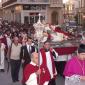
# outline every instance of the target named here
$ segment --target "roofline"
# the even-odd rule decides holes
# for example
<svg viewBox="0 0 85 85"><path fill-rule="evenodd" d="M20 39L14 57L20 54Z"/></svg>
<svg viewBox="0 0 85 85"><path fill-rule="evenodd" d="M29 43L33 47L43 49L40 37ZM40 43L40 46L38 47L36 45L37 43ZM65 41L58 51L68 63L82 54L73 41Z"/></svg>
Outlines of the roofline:
<svg viewBox="0 0 85 85"><path fill-rule="evenodd" d="M41 4L45 5L49 5L51 3L40 3L42 2L38 3L31 3L33 2L29 3L25 3L19 2L15 2L11 4L6 6L2 7L3 9L7 8L11 6L18 5L25 5L34 4L38 5L36 4L40 5L38 4L42 5Z"/></svg>

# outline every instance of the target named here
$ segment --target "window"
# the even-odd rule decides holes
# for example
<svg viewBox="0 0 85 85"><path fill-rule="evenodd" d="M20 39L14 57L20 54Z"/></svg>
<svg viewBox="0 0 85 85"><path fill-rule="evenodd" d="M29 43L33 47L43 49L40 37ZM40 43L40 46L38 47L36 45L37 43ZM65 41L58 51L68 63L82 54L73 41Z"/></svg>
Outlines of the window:
<svg viewBox="0 0 85 85"><path fill-rule="evenodd" d="M30 17L26 16L24 18L24 23L29 23L29 18Z"/></svg>
<svg viewBox="0 0 85 85"><path fill-rule="evenodd" d="M46 5L24 5L23 8L23 10L46 10Z"/></svg>

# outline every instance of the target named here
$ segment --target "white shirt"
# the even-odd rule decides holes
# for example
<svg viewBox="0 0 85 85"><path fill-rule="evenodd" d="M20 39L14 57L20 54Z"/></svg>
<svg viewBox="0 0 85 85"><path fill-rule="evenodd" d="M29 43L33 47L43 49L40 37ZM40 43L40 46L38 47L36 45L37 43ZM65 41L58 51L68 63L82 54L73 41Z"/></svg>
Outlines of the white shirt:
<svg viewBox="0 0 85 85"><path fill-rule="evenodd" d="M7 45L8 47L11 46L12 41L11 41L10 37L6 37L7 41Z"/></svg>
<svg viewBox="0 0 85 85"><path fill-rule="evenodd" d="M31 50L31 45L28 45L27 43L27 49L29 53Z"/></svg>
<svg viewBox="0 0 85 85"><path fill-rule="evenodd" d="M17 60L21 59L20 58L21 47L22 45L18 43L17 47L13 42L11 49L11 54L10 59Z"/></svg>

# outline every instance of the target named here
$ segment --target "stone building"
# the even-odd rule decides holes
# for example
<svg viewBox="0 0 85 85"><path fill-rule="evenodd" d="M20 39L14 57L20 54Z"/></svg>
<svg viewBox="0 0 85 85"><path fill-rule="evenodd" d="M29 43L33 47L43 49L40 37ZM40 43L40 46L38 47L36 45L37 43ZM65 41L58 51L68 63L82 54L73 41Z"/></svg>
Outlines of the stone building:
<svg viewBox="0 0 85 85"><path fill-rule="evenodd" d="M55 25L60 24L64 23L63 22L63 1L61 0L2 0L3 14L3 18L10 21L15 21L23 23L30 23L28 24L33 23L35 23L38 19L38 15L40 12L41 16L41 20L45 20L46 23L57 24Z"/></svg>

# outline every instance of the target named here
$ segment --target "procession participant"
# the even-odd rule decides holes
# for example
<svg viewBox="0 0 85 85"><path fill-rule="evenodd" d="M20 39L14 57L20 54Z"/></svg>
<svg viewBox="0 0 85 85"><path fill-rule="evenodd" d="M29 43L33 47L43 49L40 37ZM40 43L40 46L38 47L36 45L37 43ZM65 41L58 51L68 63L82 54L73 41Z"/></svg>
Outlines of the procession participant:
<svg viewBox="0 0 85 85"><path fill-rule="evenodd" d="M3 72L4 72L5 68L4 66L5 60L5 47L4 42L3 44L1 38L0 41L0 71Z"/></svg>
<svg viewBox="0 0 85 85"><path fill-rule="evenodd" d="M21 51L20 55L23 65L23 69L29 62L30 64L31 59L30 58L31 53L34 52L35 52L35 48L36 47L32 46L32 38L30 37L28 37L26 45L21 47Z"/></svg>
<svg viewBox="0 0 85 85"><path fill-rule="evenodd" d="M28 64L27 65L24 70L23 77L23 82L26 84L23 84L23 85L27 84L25 85L48 85L50 79L50 75L48 69L44 68L43 64L42 66L41 64L40 69L39 66L38 61L39 57L38 59L38 53L34 52L31 54L31 62ZM40 81L39 79L40 76Z"/></svg>
<svg viewBox="0 0 85 85"><path fill-rule="evenodd" d="M11 70L11 75L13 83L20 81L19 80L19 74L20 66L21 62L20 57L21 46L23 46L19 43L19 39L16 35L13 39L13 41L9 49L8 50L8 57L10 57L9 60L10 58Z"/></svg>
<svg viewBox="0 0 85 85"><path fill-rule="evenodd" d="M77 52L77 56L75 56L70 60L67 62L64 72L65 78L65 85L85 85L85 44L80 44L80 45Z"/></svg>
<svg viewBox="0 0 85 85"><path fill-rule="evenodd" d="M85 32L83 32L82 35L81 41L79 41L83 44L85 44Z"/></svg>
<svg viewBox="0 0 85 85"><path fill-rule="evenodd" d="M6 30L5 34L4 35L6 38L8 49L9 47L9 45L10 47L12 42L11 39L11 34L10 30Z"/></svg>
<svg viewBox="0 0 85 85"><path fill-rule="evenodd" d="M10 30L6 30L6 33L5 31L4 35L6 39L6 43L7 42L5 53L6 57L7 60L7 53L8 49L11 45L12 41L11 38L11 34Z"/></svg>
<svg viewBox="0 0 85 85"><path fill-rule="evenodd" d="M2 42L3 43L4 43L6 50L5 48L5 53L8 53L7 52L8 47L6 37L5 38L4 33L0 33L0 38ZM6 55L7 54L5 54L5 55Z"/></svg>
<svg viewBox="0 0 85 85"><path fill-rule="evenodd" d="M53 59L57 57L58 56L58 52L57 54L56 51L52 48L50 46L50 41L45 41L44 44L43 48L40 50L40 63L44 65L44 66L48 68L51 78L49 84L50 85L56 85L55 82L55 77L57 74L56 67L55 69L55 64Z"/></svg>
<svg viewBox="0 0 85 85"><path fill-rule="evenodd" d="M27 38L27 33L24 31L22 31L20 35L22 39L22 44L23 46L26 45L27 40L28 36Z"/></svg>

